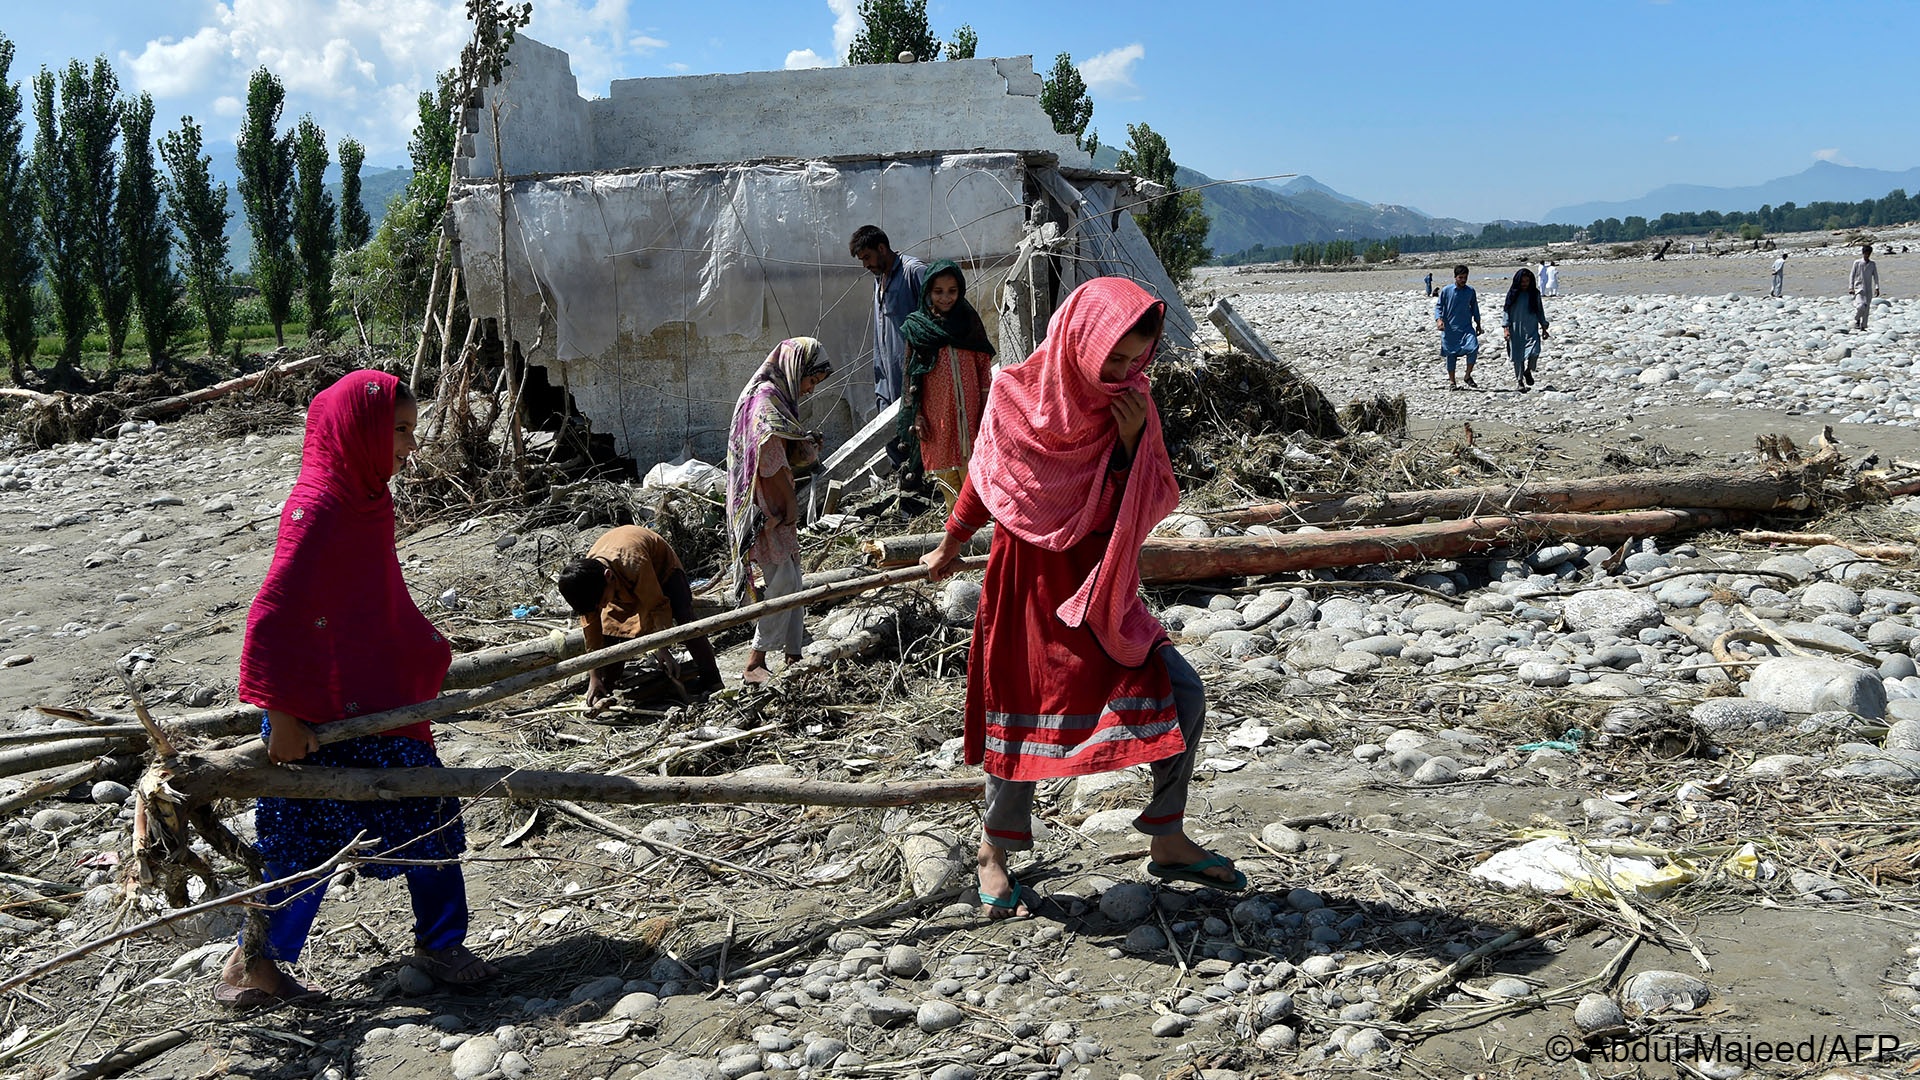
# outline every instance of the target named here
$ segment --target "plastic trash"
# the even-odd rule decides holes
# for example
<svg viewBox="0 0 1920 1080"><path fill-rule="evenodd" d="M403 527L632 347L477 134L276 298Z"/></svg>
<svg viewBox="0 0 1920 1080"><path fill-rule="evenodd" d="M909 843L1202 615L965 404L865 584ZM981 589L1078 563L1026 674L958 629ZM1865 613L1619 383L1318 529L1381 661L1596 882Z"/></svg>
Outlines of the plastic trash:
<svg viewBox="0 0 1920 1080"><path fill-rule="evenodd" d="M650 468L642 482L643 488L683 488L707 495L724 497L727 485L727 475L724 469L697 459L690 459L682 463L672 464L661 462Z"/></svg>
<svg viewBox="0 0 1920 1080"><path fill-rule="evenodd" d="M512 609L511 616L516 620L524 620L538 613L541 609L539 604L525 604L516 606Z"/></svg>
<svg viewBox="0 0 1920 1080"><path fill-rule="evenodd" d="M1522 752L1532 752L1544 749L1549 749L1565 753L1577 753L1585 735L1584 730L1579 728L1570 728L1561 739L1541 740L1520 745L1516 749Z"/></svg>
<svg viewBox="0 0 1920 1080"><path fill-rule="evenodd" d="M1515 889L1525 889L1548 894L1603 897L1617 893L1654 899L1702 876L1695 863L1670 851L1629 842L1581 841L1565 833L1528 831L1534 837L1516 847L1497 852L1470 871L1470 876Z"/></svg>

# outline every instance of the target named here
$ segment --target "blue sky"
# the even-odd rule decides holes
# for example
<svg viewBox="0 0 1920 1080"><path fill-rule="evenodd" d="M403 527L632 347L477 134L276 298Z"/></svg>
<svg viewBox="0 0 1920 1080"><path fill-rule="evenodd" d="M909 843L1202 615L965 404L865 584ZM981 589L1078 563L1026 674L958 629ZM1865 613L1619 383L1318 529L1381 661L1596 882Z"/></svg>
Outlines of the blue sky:
<svg viewBox="0 0 1920 1080"><path fill-rule="evenodd" d="M1251 2L929 0L932 27L943 37L964 21L977 29L982 55L1034 54L1043 72L1061 50L1085 66L1103 142L1124 142L1126 124L1145 122L1167 137L1178 162L1222 179L1300 171L1357 197L1468 219L1534 218L1555 205L1632 197L1666 183L1745 185L1800 171L1818 159L1896 170L1920 165L1906 50L1920 35L1920 3L1624 1L1543 3ZM463 0L9 0L3 29L19 48L12 77L105 53L126 87L155 95L158 129L191 112L215 142L231 142L250 70L264 62L289 85L288 122L309 111L335 138L351 133L368 146L370 165L403 164L415 94L454 59L465 32ZM610 78L772 69L836 58L853 31L856 0L713 0L691 5L618 0L535 0L534 37L570 51L584 93L604 94Z"/></svg>

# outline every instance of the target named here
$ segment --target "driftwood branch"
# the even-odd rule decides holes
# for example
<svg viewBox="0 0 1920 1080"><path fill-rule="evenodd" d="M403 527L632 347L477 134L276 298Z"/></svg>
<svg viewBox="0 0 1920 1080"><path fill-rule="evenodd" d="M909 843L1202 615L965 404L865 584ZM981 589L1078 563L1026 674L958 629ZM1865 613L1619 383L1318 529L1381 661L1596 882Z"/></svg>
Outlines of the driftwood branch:
<svg viewBox="0 0 1920 1080"><path fill-rule="evenodd" d="M1699 470L1664 473L1638 473L1538 484L1507 484L1428 490L1306 496L1287 502L1234 508L1200 514L1212 522L1231 526L1403 522L1491 513L1587 513L1671 506L1760 512L1805 510L1822 494L1817 474L1810 470L1755 470L1736 472Z"/></svg>
<svg viewBox="0 0 1920 1080"><path fill-rule="evenodd" d="M902 782L850 782L721 776L618 776L565 771L522 770L509 767L362 769L257 764L225 755L186 753L168 768L169 787L192 800L251 797L322 798L352 801L379 801L420 797L493 798L515 800L558 800L627 804L759 803L853 807L886 807L975 800L982 795L980 778Z"/></svg>
<svg viewBox="0 0 1920 1080"><path fill-rule="evenodd" d="M1140 574L1145 584L1164 584L1315 569L1456 557L1502 545L1559 538L1587 541L1612 541L1663 533L1726 527L1732 520L1731 512L1708 509L1647 510L1615 514L1531 514L1484 516L1419 525L1366 528L1322 533L1224 537L1196 539L1151 537L1142 548ZM890 538L885 547L887 559L905 558L918 543L915 538Z"/></svg>
<svg viewBox="0 0 1920 1080"><path fill-rule="evenodd" d="M324 357L316 355L275 365L258 372L228 380L191 392L142 404L129 410L128 415L137 419L155 419L184 411L194 405L218 399L251 387L271 377L295 374L317 365Z"/></svg>
<svg viewBox="0 0 1920 1080"><path fill-rule="evenodd" d="M1903 561L1911 558L1916 550L1911 545L1889 544L1874 544L1848 540L1831 534L1799 532L1780 532L1757 530L1748 530L1738 534L1739 539L1753 543L1789 545L1807 547L1826 545L1843 547L1866 559L1893 561Z"/></svg>
<svg viewBox="0 0 1920 1080"><path fill-rule="evenodd" d="M118 1075L187 1042L191 1034L185 1029L173 1028L159 1034L122 1046L95 1062L74 1066L52 1076L49 1080L99 1080Z"/></svg>

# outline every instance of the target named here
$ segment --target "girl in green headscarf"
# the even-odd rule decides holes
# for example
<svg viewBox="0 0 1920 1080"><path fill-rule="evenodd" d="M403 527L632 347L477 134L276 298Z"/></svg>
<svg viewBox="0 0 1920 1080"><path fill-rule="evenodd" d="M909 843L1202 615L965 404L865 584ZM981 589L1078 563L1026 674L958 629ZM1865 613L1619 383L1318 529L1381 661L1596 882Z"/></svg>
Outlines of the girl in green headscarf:
<svg viewBox="0 0 1920 1080"><path fill-rule="evenodd" d="M941 260L927 270L919 308L906 319L901 332L907 343L906 388L900 403L897 432L908 452L905 468L918 468L941 487L950 511L966 477L966 467L984 410L995 350L974 307L965 299L965 275L952 260Z"/></svg>

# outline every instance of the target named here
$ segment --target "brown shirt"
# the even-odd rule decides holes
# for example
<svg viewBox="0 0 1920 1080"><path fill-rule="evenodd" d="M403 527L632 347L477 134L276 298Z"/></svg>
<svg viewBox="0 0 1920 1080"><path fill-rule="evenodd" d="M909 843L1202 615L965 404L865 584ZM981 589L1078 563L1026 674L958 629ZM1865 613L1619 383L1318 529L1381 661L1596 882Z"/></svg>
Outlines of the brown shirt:
<svg viewBox="0 0 1920 1080"><path fill-rule="evenodd" d="M672 609L662 589L663 580L682 566L671 546L658 534L642 526L617 526L599 538L586 556L608 567L600 608L601 632L609 638L633 638L664 630L674 625Z"/></svg>

